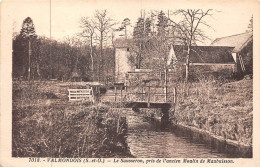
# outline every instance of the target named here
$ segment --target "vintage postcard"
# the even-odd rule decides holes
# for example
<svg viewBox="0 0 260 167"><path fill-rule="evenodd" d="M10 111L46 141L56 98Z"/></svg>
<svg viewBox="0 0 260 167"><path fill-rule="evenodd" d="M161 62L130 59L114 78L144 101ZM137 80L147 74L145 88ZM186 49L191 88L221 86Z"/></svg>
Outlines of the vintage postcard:
<svg viewBox="0 0 260 167"><path fill-rule="evenodd" d="M99 0L2 0L1 5L1 63L0 167L27 166L158 166L247 166L257 167L260 162L259 123L259 72L260 2L256 0L225 1L221 0L212 1L128 0L124 1L114 0L103 1Z"/></svg>

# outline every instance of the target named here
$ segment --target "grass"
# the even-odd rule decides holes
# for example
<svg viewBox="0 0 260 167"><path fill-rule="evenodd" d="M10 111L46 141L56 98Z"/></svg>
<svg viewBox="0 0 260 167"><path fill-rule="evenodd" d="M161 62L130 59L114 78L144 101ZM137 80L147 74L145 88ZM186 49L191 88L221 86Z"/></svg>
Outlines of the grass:
<svg viewBox="0 0 260 167"><path fill-rule="evenodd" d="M201 79L199 82L186 84L179 84L177 88L178 92L178 96L177 103L174 115L172 119L175 123L198 128L217 136L236 141L241 144L246 145L252 145L253 103L253 80L245 80L229 82L225 83L214 80L208 79Z"/></svg>
<svg viewBox="0 0 260 167"><path fill-rule="evenodd" d="M72 83L46 82L13 82L13 100L12 123L12 156L17 157L130 157L125 138L127 127L125 118L117 112L111 109L110 106L102 105L101 104L94 106L87 102L68 102L66 93L68 86Z"/></svg>

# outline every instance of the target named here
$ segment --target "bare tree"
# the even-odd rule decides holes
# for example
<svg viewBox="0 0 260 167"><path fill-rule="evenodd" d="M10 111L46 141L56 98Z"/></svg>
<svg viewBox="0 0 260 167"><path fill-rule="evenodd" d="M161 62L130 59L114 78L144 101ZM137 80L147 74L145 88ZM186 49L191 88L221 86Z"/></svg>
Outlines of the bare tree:
<svg viewBox="0 0 260 167"><path fill-rule="evenodd" d="M185 40L185 44L187 45L186 67L186 79L185 77L186 82L188 82L189 76L189 65L191 49L191 46L197 42L204 42L204 40L209 39L200 28L202 26L206 26L207 28L211 28L211 26L206 23L205 18L205 17L210 16L212 16L212 12L211 14L212 9L209 9L205 11L200 9L196 10L192 9L189 9L185 10L178 10L173 13L176 15L182 16L182 20L178 23L175 22L171 20L170 21L181 30L182 37L181 38Z"/></svg>
<svg viewBox="0 0 260 167"><path fill-rule="evenodd" d="M108 35L110 31L111 33L112 28L116 23L112 20L108 14L107 10L97 10L94 15L94 19L95 28L98 32L96 37L99 42L100 50L100 57L101 61L99 73L99 79L100 81L100 76L102 81L103 80L104 80L103 76L102 77L101 75L101 71L103 75L104 71L104 64L103 49L103 45L104 41L106 41L109 36Z"/></svg>
<svg viewBox="0 0 260 167"><path fill-rule="evenodd" d="M70 79L72 79L72 74L76 69L77 71L78 59L76 45L78 41L79 40L75 37L71 37L67 36L64 43L66 47L65 46L65 51L64 51L66 55L68 58L68 65L70 69Z"/></svg>
<svg viewBox="0 0 260 167"><path fill-rule="evenodd" d="M86 17L82 17L84 18L81 18L81 27L83 30L83 32L79 35L82 37L88 38L90 42L90 49L91 65L91 75L93 79L94 77L94 72L93 74L94 69L94 65L93 52L93 43L95 32L95 26L96 26L94 21L92 20L94 19L90 19Z"/></svg>

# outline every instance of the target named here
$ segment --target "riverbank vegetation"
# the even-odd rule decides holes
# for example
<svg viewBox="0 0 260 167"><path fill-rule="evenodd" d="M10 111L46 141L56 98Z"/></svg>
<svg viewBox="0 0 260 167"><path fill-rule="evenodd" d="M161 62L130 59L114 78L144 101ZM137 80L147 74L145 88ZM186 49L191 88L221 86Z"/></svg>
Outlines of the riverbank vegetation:
<svg viewBox="0 0 260 167"><path fill-rule="evenodd" d="M226 82L205 78L198 81L185 84L179 84L177 89L178 91L178 96L177 103L174 114L172 114L172 120L174 123L197 128L216 136L222 137L224 139L232 140L241 145L252 146L253 116L253 80L245 80Z"/></svg>
<svg viewBox="0 0 260 167"><path fill-rule="evenodd" d="M13 82L13 93L12 128L12 156L17 157L102 157L131 157L127 147L125 136L127 132L125 118L120 115L120 113L113 111L109 106L101 105L96 105L94 106L86 102L68 102L66 98L66 89L62 83L56 82Z"/></svg>
<svg viewBox="0 0 260 167"><path fill-rule="evenodd" d="M168 91L172 92L171 88L176 87L177 93L177 101L176 106L171 108L170 118L173 123L198 129L225 140L229 140L241 145L252 146L253 116L253 80L248 76L244 79L240 80L229 71L231 70L221 70L217 72L207 73L203 72L210 69L198 68L191 68L190 75L191 82L186 83L183 79L185 75L181 70L173 74L169 75ZM129 76L129 83L135 86L136 85L140 86L139 92L142 84L141 81L146 79L155 78L155 75L149 76L133 75L135 76ZM151 80L151 85L157 86L161 83ZM171 93L167 98L171 99ZM153 82L159 83L157 85L153 84Z"/></svg>

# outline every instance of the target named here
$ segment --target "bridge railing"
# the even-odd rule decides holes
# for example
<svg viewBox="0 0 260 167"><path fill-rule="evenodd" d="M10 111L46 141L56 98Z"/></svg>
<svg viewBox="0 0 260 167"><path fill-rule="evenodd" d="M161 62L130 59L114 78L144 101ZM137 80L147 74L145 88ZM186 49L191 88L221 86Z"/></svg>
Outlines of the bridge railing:
<svg viewBox="0 0 260 167"><path fill-rule="evenodd" d="M115 87L113 93L109 93L104 96L110 96L110 99L113 98L112 101L117 102L138 102L157 103L176 103L176 87L171 87L151 86L140 86L142 87L134 86L128 87L120 87L119 88Z"/></svg>

